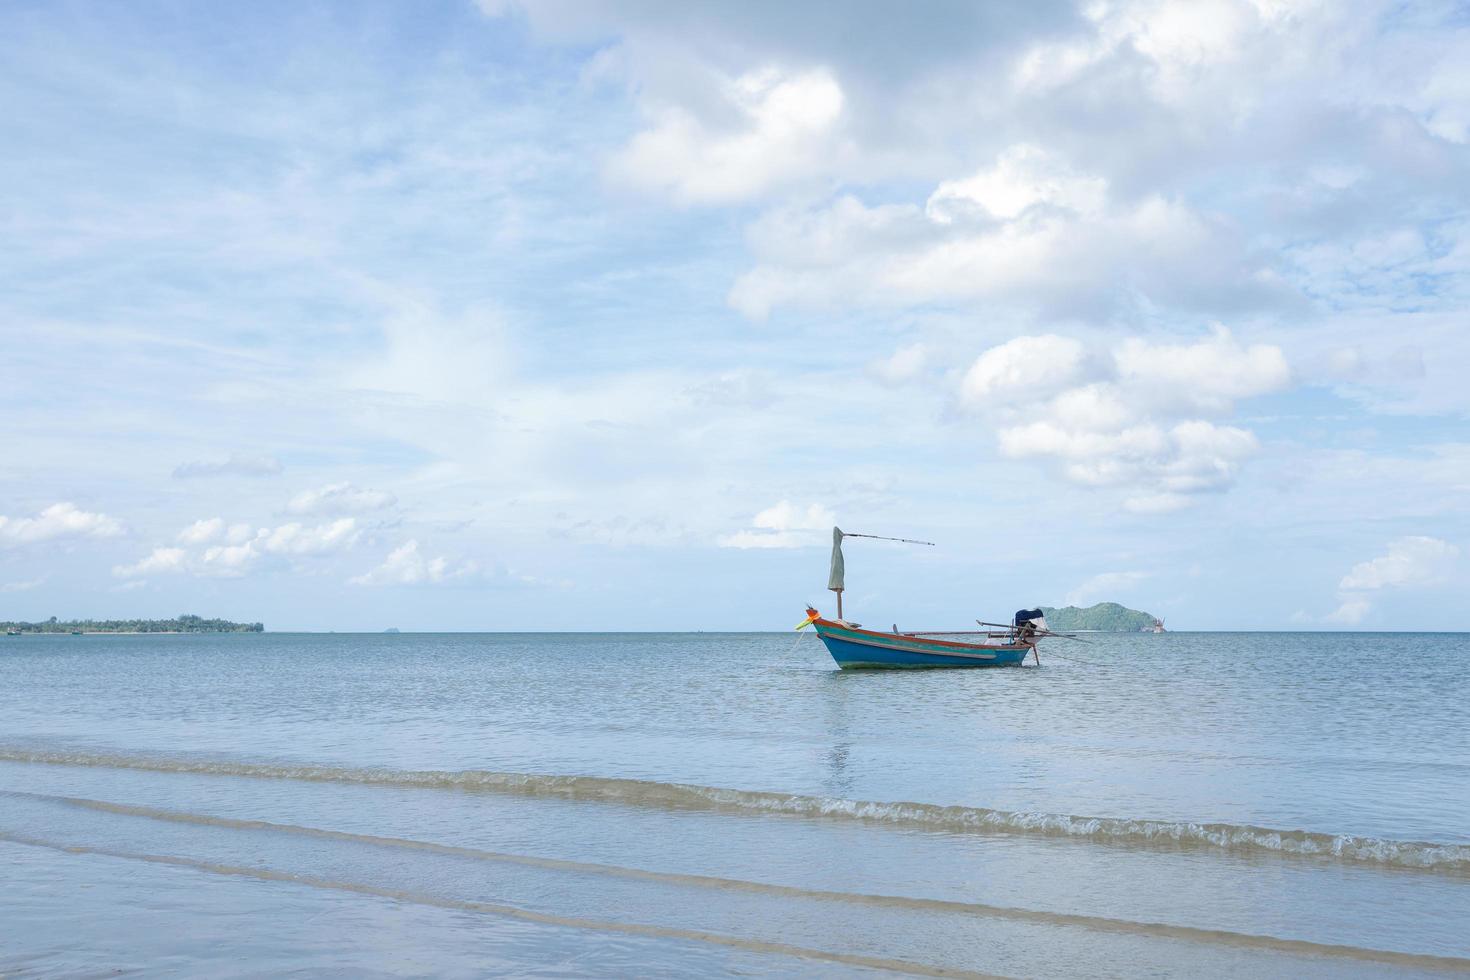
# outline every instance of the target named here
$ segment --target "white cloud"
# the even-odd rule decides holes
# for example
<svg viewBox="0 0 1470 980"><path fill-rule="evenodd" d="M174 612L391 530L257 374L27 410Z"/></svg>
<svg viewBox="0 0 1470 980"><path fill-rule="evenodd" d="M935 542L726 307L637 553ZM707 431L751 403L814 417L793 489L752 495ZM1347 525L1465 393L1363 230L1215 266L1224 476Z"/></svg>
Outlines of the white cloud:
<svg viewBox="0 0 1470 980"><path fill-rule="evenodd" d="M347 482L340 482L301 492L288 502L286 510L296 514L322 514L361 513L384 509L396 504L396 496L385 491L359 488Z"/></svg>
<svg viewBox="0 0 1470 980"><path fill-rule="evenodd" d="M1371 603L1363 597L1349 597L1344 599L1336 610L1323 617L1324 621L1344 625L1355 625L1360 623L1371 610Z"/></svg>
<svg viewBox="0 0 1470 980"><path fill-rule="evenodd" d="M684 204L730 203L754 197L773 187L829 170L834 136L844 105L843 92L832 74L820 69L792 72L768 68L725 80L720 86L726 123L718 127L680 104L656 108L652 127L638 134L609 164L612 176L630 185L663 191Z"/></svg>
<svg viewBox="0 0 1470 980"><path fill-rule="evenodd" d="M1291 373L1282 350L1275 345L1255 344L1247 347L1237 343L1227 329L1216 325L1212 339L1190 344L1153 344L1139 338L1125 340L1114 355L1120 382L1141 395L1148 395L1165 404L1181 404L1193 410L1211 412L1228 412L1234 401L1285 389L1291 381Z"/></svg>
<svg viewBox="0 0 1470 980"><path fill-rule="evenodd" d="M1019 143L1001 153L994 168L964 179L943 181L930 196L925 207L925 214L937 223L948 224L961 217L980 217L1005 220L1014 219L1030 208L1040 205L1061 208L1089 217L1101 214L1107 197L1107 182L1102 178L1077 173L1039 147Z"/></svg>
<svg viewBox="0 0 1470 980"><path fill-rule="evenodd" d="M823 532L829 532L836 522L834 513L817 503L802 508L785 499L755 515L751 522L751 528L720 537L717 543L722 547L745 549L756 548L793 548L810 546L823 542Z"/></svg>
<svg viewBox="0 0 1470 980"><path fill-rule="evenodd" d="M0 546L17 545L66 537L109 537L119 535L123 532L122 524L116 519L105 514L83 511L70 502L58 502L47 507L34 517L9 517L0 515Z"/></svg>
<svg viewBox="0 0 1470 980"><path fill-rule="evenodd" d="M243 575L257 564L262 556L262 551L256 540L242 544L232 545L214 545L189 559L189 570L197 575L212 577L238 577Z"/></svg>
<svg viewBox="0 0 1470 980"><path fill-rule="evenodd" d="M1442 540L1426 536L1411 536L1397 539L1389 543L1386 554L1355 565L1339 583L1339 589L1350 591L1433 584L1444 580L1459 553L1458 547Z"/></svg>
<svg viewBox="0 0 1470 980"><path fill-rule="evenodd" d="M131 565L121 565L113 567L113 575L124 578L134 578L159 573L167 574L187 571L187 553L184 548L157 547L148 556Z"/></svg>
<svg viewBox="0 0 1470 980"><path fill-rule="evenodd" d="M1152 344L1136 338L1125 340L1110 351L1089 352L1080 341L1052 335L1017 338L981 353L960 383L960 402L994 422L999 450L1008 457L1054 460L1063 479L1083 486L1123 488L1127 493L1123 507L1135 513L1162 513L1186 507L1196 494L1230 487L1241 465L1259 450L1254 433L1196 416L1232 413L1235 400L1282 389L1291 381L1281 349L1268 345L1243 346L1219 326L1209 338L1190 344Z"/></svg>
<svg viewBox="0 0 1470 980"><path fill-rule="evenodd" d="M174 469L173 476L178 479L201 478L225 476L262 477L277 475L283 471L283 467L279 460L267 455L254 456L233 454L223 461L198 460L182 463Z"/></svg>
<svg viewBox="0 0 1470 980"><path fill-rule="evenodd" d="M417 540L409 540L391 552L381 565L362 575L350 579L351 584L364 585L395 585L440 584L470 575L478 570L478 564L468 560L458 561L442 556L429 558L421 554Z"/></svg>
<svg viewBox="0 0 1470 980"><path fill-rule="evenodd" d="M179 533L178 540L187 545L197 545L206 543L222 535L225 531L225 522L221 517L197 520Z"/></svg>
<svg viewBox="0 0 1470 980"><path fill-rule="evenodd" d="M35 579L11 582L0 584L0 593L16 593L30 590L42 585L46 580L46 576Z"/></svg>
<svg viewBox="0 0 1470 980"><path fill-rule="evenodd" d="M972 407L983 407L991 396L1035 398L1066 387L1076 380L1083 368L1085 349L1079 340L1052 335L1019 337L986 350L970 366L961 384L961 398Z"/></svg>
<svg viewBox="0 0 1470 980"><path fill-rule="evenodd" d="M354 518L347 517L314 526L307 526L294 522L272 528L262 527L252 531L248 524L235 524L226 528L223 519L217 518L197 521L183 530L178 537L187 547L157 547L147 556L134 564L114 566L113 573L119 577L133 578L151 574L187 573L207 577L239 577L256 567L268 556L291 558L327 555L347 550L354 546L361 534Z"/></svg>
<svg viewBox="0 0 1470 980"><path fill-rule="evenodd" d="M1047 314L1103 319L1123 310L1158 306L1226 313L1298 302L1295 297L1229 220L1162 193L1113 201L1106 198L1104 180L1087 176L1057 177L1057 164L1028 146L1024 152L1005 151L998 166L969 179L941 183L923 208L913 204L867 205L849 194L818 208L794 206L771 211L753 225L748 236L757 264L735 281L727 297L734 308L759 320L779 307L888 307L944 301L997 301Z"/></svg>
<svg viewBox="0 0 1470 980"><path fill-rule="evenodd" d="M1359 625L1372 610L1374 604L1367 593L1382 589L1406 588L1439 584L1447 579L1459 554L1458 547L1443 540L1426 536L1407 536L1390 541L1385 554L1354 565L1338 584L1339 591L1339 608L1322 618L1327 622L1343 625Z"/></svg>
<svg viewBox="0 0 1470 980"><path fill-rule="evenodd" d="M319 554L343 549L354 544L359 534L355 518L346 517L310 528L293 522L269 530L260 529L254 542L264 552L278 554Z"/></svg>

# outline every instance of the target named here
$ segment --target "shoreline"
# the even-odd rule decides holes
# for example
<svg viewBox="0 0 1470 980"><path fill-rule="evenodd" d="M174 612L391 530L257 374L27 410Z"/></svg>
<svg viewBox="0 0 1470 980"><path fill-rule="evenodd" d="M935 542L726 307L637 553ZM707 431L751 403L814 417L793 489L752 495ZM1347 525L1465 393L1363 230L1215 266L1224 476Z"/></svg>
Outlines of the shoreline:
<svg viewBox="0 0 1470 980"><path fill-rule="evenodd" d="M87 635L221 635L263 632L263 631L231 630L201 630L195 631L173 630L54 630L48 631L30 630L5 634L9 636L64 636Z"/></svg>

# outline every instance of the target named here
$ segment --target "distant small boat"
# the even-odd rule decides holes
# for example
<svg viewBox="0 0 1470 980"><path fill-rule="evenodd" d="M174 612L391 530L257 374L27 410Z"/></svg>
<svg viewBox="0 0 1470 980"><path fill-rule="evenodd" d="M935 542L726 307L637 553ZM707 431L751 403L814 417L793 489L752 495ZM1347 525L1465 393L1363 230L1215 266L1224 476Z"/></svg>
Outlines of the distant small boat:
<svg viewBox="0 0 1470 980"><path fill-rule="evenodd" d="M846 621L842 613L842 594L845 589L845 564L841 549L843 537L873 538L933 546L930 542L847 533L834 526L832 559L828 588L837 594L838 618L824 618L815 608L807 606L807 617L796 629L812 625L835 661L842 668L985 667L1021 665L1028 654L1033 654L1042 635L1051 635L1039 609L1018 611L1009 627L1001 627L1002 631L972 630L956 631L934 630L900 631L895 623L891 632L862 629L860 624ZM975 635L975 642L942 638Z"/></svg>
<svg viewBox="0 0 1470 980"><path fill-rule="evenodd" d="M12 629L6 629L6 636L17 636L21 635L21 631Z"/></svg>
<svg viewBox="0 0 1470 980"><path fill-rule="evenodd" d="M71 630L69 635L78 636L83 635L83 631L79 630Z"/></svg>

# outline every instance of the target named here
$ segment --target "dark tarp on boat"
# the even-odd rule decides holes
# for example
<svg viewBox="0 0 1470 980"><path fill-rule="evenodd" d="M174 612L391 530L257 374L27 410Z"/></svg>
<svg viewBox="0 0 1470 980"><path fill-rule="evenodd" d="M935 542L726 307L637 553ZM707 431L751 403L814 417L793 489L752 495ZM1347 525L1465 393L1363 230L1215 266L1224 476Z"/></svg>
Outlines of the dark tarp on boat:
<svg viewBox="0 0 1470 980"><path fill-rule="evenodd" d="M1020 627L1025 623L1038 620L1044 622L1044 613L1040 608L1028 610L1020 610L1015 613L1013 624L1016 627Z"/></svg>

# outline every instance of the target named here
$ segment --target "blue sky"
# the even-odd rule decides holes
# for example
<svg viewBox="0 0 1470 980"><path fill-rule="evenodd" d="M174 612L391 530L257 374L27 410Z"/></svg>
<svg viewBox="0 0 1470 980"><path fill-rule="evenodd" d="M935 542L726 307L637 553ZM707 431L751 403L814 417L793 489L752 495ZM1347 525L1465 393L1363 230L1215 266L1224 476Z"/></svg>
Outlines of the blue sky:
<svg viewBox="0 0 1470 980"><path fill-rule="evenodd" d="M1112 599L1162 614L1176 628L1467 628L1470 466L1470 18L1455 4L1256 2L1029 4L811 4L485 3L477 4L8 4L0 8L0 221L0 618L200 614L259 620L280 629L772 629L790 626L807 600L823 605L829 527L930 539L936 549L850 542L848 611L858 619L932 627L1000 617L1021 606Z"/></svg>

